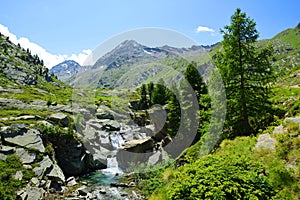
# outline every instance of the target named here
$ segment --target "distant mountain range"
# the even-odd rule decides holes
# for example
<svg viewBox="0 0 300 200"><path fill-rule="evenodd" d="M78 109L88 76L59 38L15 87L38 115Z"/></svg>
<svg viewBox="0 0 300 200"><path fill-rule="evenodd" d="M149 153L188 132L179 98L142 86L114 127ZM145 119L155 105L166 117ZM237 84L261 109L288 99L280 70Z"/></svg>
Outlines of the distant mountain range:
<svg viewBox="0 0 300 200"><path fill-rule="evenodd" d="M76 85L92 87L117 87L121 86L130 87L135 87L144 82L154 81L163 78L166 82L179 77L183 72L187 64L192 61L197 63L200 73L205 76L209 73L211 67L213 67L212 61L221 47L221 43L209 46L193 46L189 48L177 48L168 46L156 47L148 47L133 40L126 40L114 48L114 49L98 59L93 66L82 67L74 61L66 61L53 67L50 71L63 81L72 85ZM279 71L284 71L292 68L300 63L300 51L299 47L300 37L300 24L295 27L281 32L271 39L258 41L257 45L262 47L272 44L274 48L275 53L272 61Z"/></svg>
<svg viewBox="0 0 300 200"><path fill-rule="evenodd" d="M166 68L173 68L171 60L182 60L206 54L215 46L193 46L189 48L178 48L167 46L153 48L145 46L133 40L126 40L114 48L114 49L98 59L93 66L86 67L82 67L77 63L73 61L66 61L53 67L50 72L56 75L59 79L72 85L90 86L97 87L115 87L119 86L125 82L131 87L137 86L138 85L150 78L156 76Z"/></svg>

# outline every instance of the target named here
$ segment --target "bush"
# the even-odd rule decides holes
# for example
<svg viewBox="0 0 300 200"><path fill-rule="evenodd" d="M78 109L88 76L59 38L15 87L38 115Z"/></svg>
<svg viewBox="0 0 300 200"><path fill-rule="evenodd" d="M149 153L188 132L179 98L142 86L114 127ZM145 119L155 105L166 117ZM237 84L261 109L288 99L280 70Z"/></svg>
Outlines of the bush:
<svg viewBox="0 0 300 200"><path fill-rule="evenodd" d="M186 165L181 167L176 174L176 178L171 183L168 187L168 198L171 199L270 199L274 194L274 192L264 173L264 168L260 163L254 162L245 156L237 155L220 154L212 156L213 155L206 156L192 164Z"/></svg>
<svg viewBox="0 0 300 200"><path fill-rule="evenodd" d="M34 176L32 171L25 170L23 167L22 163L19 158L15 155L9 155L5 161L0 160L0 199L4 200L15 199L16 197L16 191L20 189L22 187ZM23 175L23 179L22 180L18 180L14 178L14 174L15 175L17 171L22 171Z"/></svg>

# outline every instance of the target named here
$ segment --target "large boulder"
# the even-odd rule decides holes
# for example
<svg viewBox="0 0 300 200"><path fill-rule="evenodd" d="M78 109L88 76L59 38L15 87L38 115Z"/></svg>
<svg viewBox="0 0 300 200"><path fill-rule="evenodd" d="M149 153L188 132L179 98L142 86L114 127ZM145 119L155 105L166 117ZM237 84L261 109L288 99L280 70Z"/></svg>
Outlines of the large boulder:
<svg viewBox="0 0 300 200"><path fill-rule="evenodd" d="M147 137L145 138L136 140L132 140L125 143L123 145L120 149L122 149L131 152L140 153L144 153L148 151L151 151L154 147L154 141L151 137Z"/></svg>
<svg viewBox="0 0 300 200"><path fill-rule="evenodd" d="M22 161L23 164L29 164L33 163L36 157L36 154L32 152L29 152L28 150L21 148L17 148L15 153L19 156L21 161Z"/></svg>
<svg viewBox="0 0 300 200"><path fill-rule="evenodd" d="M70 118L65 114L61 113L54 113L56 114L51 114L48 119L50 119L48 120L54 123L59 124L63 126L68 127L70 122Z"/></svg>
<svg viewBox="0 0 300 200"><path fill-rule="evenodd" d="M46 152L45 151L45 148L42 141L41 134L38 130L34 129L27 129L25 125L21 124L17 124L6 128L2 129L1 134L1 139L8 143L22 147L31 149L36 150L42 153Z"/></svg>
<svg viewBox="0 0 300 200"><path fill-rule="evenodd" d="M52 166L50 170L47 174L46 176L50 179L49 180L55 181L56 182L62 184L65 182L65 177L63 172L60 167L56 164L52 164Z"/></svg>

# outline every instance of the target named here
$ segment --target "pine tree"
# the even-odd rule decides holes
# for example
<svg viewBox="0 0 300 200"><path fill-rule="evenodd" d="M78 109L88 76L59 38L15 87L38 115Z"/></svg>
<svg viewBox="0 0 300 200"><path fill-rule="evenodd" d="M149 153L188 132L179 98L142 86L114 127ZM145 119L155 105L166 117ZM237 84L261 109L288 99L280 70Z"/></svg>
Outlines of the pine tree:
<svg viewBox="0 0 300 200"><path fill-rule="evenodd" d="M269 105L268 99L270 95L270 84L274 78L272 66L269 61L272 51L271 47L263 49L259 49L254 45L259 36L258 32L255 27L257 24L238 8L231 18L231 24L224 27L221 31L223 35L223 51L217 54L216 65L220 70L225 86L227 98L227 117L228 127L233 131L235 135L249 135L255 131L253 127L256 125L250 123L250 120L255 122L260 120Z"/></svg>
<svg viewBox="0 0 300 200"><path fill-rule="evenodd" d="M152 99L152 105L156 104L165 105L167 100L167 89L165 85L165 81L164 83L163 79L159 79L158 83L156 84L155 85L154 90L153 88Z"/></svg>
<svg viewBox="0 0 300 200"><path fill-rule="evenodd" d="M179 92L175 85L176 84L172 85L172 92L169 93L171 93L170 96L168 103L168 119L167 123L168 127L168 133L173 137L175 136L178 130L180 125L181 115L181 111L179 102L177 98L179 98Z"/></svg>
<svg viewBox="0 0 300 200"><path fill-rule="evenodd" d="M188 65L186 70L184 74L185 79L188 81L195 92L198 99L199 101L201 94L207 94L207 88L204 82L202 77L199 73L194 62L193 62Z"/></svg>
<svg viewBox="0 0 300 200"><path fill-rule="evenodd" d="M152 98L153 94L154 86L153 82L150 82L147 86L147 88L149 96L149 101L151 107Z"/></svg>
<svg viewBox="0 0 300 200"><path fill-rule="evenodd" d="M144 109L148 108L148 104L147 93L147 88L145 84L142 84L141 88L140 89L140 99L139 103L140 107Z"/></svg>

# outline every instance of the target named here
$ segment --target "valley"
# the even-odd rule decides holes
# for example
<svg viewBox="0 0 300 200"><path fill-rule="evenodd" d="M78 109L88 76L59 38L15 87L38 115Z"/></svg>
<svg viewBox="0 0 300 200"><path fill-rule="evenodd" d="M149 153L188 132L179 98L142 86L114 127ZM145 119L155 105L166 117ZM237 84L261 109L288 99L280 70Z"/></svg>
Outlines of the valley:
<svg viewBox="0 0 300 200"><path fill-rule="evenodd" d="M259 107L252 106L250 120L251 134L241 131L235 110L238 100L225 101L230 95L224 90L230 88L232 82L220 81L227 74L218 71L226 61L218 61L227 44L222 42L209 46L194 46L187 48L177 48L169 46L155 47L148 47L133 40L125 40L90 66L81 66L74 61L68 60L49 69L45 67L43 62L38 56L10 41L9 37L0 34L0 172L0 199L160 199L300 199L300 192L300 81L300 27L297 25L278 34L271 39L255 41L254 46L258 51L273 46L270 63L276 74L274 82L261 84L270 88L270 97L265 101L271 105L260 112ZM255 72L253 76L247 76L257 91L249 99L261 98ZM272 70L265 70L262 76ZM248 92L255 90L251 87Z"/></svg>

